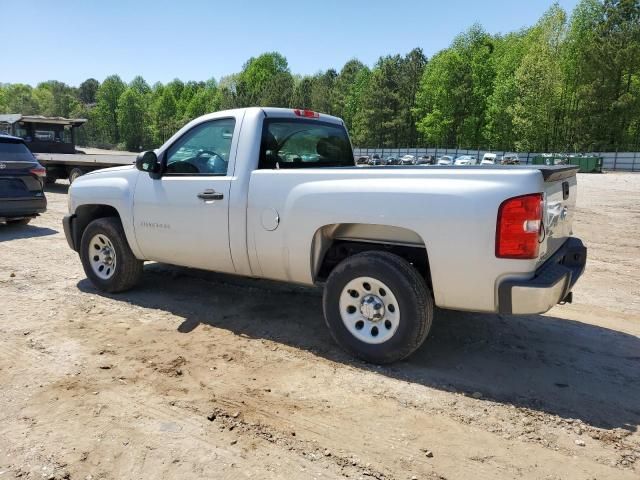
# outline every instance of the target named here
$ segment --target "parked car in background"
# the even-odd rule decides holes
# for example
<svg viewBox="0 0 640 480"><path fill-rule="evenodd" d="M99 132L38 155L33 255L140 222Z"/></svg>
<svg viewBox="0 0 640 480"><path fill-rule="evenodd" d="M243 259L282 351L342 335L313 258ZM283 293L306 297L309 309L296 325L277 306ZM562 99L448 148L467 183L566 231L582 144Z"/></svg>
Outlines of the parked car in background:
<svg viewBox="0 0 640 480"><path fill-rule="evenodd" d="M359 156L356 160L356 165L360 166L363 165L368 165L370 161L370 157L368 156Z"/></svg>
<svg viewBox="0 0 640 480"><path fill-rule="evenodd" d="M386 158L386 161L385 165L398 165L400 164L400 160L398 157L394 156L390 156Z"/></svg>
<svg viewBox="0 0 640 480"><path fill-rule="evenodd" d="M399 164L402 165L414 165L416 162L416 157L412 155L408 154L400 158Z"/></svg>
<svg viewBox="0 0 640 480"><path fill-rule="evenodd" d="M0 134L0 222L25 225L33 218L46 210L46 199L43 189L46 172L44 167L40 165L26 145L22 138Z"/></svg>
<svg viewBox="0 0 640 480"><path fill-rule="evenodd" d="M424 155L417 158L415 165L432 165L436 163L436 161L435 156L431 155Z"/></svg>
<svg viewBox="0 0 640 480"><path fill-rule="evenodd" d="M374 166L387 165L387 159L383 158L379 155L378 154L374 154L370 159L369 161L369 165Z"/></svg>
<svg viewBox="0 0 640 480"><path fill-rule="evenodd" d="M477 158L471 155L461 155L455 159L454 165L473 165L477 164Z"/></svg>
<svg viewBox="0 0 640 480"><path fill-rule="evenodd" d="M480 163L482 165L492 165L496 163L497 155L498 154L488 152L484 154L482 159Z"/></svg>
<svg viewBox="0 0 640 480"><path fill-rule="evenodd" d="M452 165L453 163L453 157L452 157L448 155L443 155L437 159L437 165Z"/></svg>
<svg viewBox="0 0 640 480"><path fill-rule="evenodd" d="M520 164L519 158L517 153L508 153L503 156L500 163L503 165L516 165Z"/></svg>

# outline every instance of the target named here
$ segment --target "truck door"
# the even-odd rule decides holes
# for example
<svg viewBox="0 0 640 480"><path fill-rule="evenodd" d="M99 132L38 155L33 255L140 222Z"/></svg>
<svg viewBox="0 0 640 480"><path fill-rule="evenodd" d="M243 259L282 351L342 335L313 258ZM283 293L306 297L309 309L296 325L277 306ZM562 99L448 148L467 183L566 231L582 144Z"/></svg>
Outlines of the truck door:
<svg viewBox="0 0 640 480"><path fill-rule="evenodd" d="M197 125L181 136L160 155L164 173L159 180L144 174L140 175L136 185L133 210L136 240L146 259L179 265L231 273L235 272L230 252L228 216L230 191L232 179L229 160L235 157L234 131L236 126L234 117L211 120Z"/></svg>

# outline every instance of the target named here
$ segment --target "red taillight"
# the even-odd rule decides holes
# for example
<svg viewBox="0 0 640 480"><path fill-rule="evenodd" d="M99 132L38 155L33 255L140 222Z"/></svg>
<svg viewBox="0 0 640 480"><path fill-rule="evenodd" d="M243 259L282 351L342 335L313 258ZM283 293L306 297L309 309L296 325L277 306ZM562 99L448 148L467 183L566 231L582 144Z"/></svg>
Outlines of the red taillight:
<svg viewBox="0 0 640 480"><path fill-rule="evenodd" d="M30 173L35 175L39 177L46 177L46 170L44 167L40 166L38 167L37 167L30 169Z"/></svg>
<svg viewBox="0 0 640 480"><path fill-rule="evenodd" d="M542 220L542 194L531 194L512 198L506 200L500 205L497 218L496 240L495 255L500 258L525 259L537 258L539 249L538 239Z"/></svg>
<svg viewBox="0 0 640 480"><path fill-rule="evenodd" d="M294 109L293 111L296 116L298 116L308 118L319 118L319 114L320 113L305 109L304 110L300 109Z"/></svg>

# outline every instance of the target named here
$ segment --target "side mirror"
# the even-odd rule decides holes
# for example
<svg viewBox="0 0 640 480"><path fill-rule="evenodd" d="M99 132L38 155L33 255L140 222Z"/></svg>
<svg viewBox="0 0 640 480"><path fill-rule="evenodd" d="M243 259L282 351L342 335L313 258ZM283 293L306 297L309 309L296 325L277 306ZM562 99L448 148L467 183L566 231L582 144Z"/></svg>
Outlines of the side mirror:
<svg viewBox="0 0 640 480"><path fill-rule="evenodd" d="M152 175L159 173L160 168L160 164L157 156L153 150L141 152L137 157L135 163L137 169L141 171L146 172Z"/></svg>

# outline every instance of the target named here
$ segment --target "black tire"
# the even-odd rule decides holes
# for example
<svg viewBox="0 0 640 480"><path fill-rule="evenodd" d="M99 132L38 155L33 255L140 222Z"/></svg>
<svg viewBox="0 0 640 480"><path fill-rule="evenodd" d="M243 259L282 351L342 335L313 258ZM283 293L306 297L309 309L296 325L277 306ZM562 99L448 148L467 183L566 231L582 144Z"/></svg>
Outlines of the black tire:
<svg viewBox="0 0 640 480"><path fill-rule="evenodd" d="M143 261L137 259L129 247L122 225L119 219L115 217L107 217L94 220L87 226L82 235L80 250L80 256L85 273L94 285L100 290L111 293L121 292L131 289L140 281L143 270ZM93 237L99 234L106 236L112 244L115 251L116 262L114 272L110 278L102 279L93 270L90 259L91 249L90 243Z"/></svg>
<svg viewBox="0 0 640 480"><path fill-rule="evenodd" d="M7 219L6 222L9 225L23 226L29 224L32 219L33 218L23 218L19 219Z"/></svg>
<svg viewBox="0 0 640 480"><path fill-rule="evenodd" d="M68 175L68 179L70 184L72 184L78 177L83 176L85 172L79 168L75 167L70 170L70 171Z"/></svg>
<svg viewBox="0 0 640 480"><path fill-rule="evenodd" d="M386 252L372 251L358 254L343 260L331 273L324 288L323 305L325 320L334 340L350 354L367 362L377 364L386 364L402 360L417 350L425 340L431 327L433 315L433 302L431 293L424 279L414 267L399 256ZM340 308L340 297L347 284L358 277L371 277L387 285L396 299L401 317L397 328L390 338L382 343L373 344L360 340L349 331L342 319Z"/></svg>

